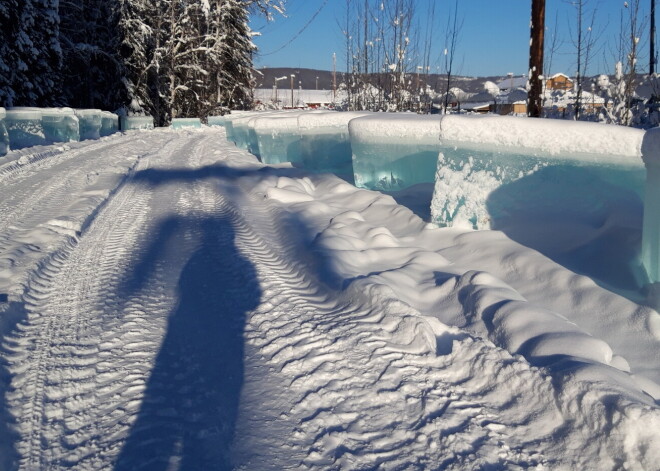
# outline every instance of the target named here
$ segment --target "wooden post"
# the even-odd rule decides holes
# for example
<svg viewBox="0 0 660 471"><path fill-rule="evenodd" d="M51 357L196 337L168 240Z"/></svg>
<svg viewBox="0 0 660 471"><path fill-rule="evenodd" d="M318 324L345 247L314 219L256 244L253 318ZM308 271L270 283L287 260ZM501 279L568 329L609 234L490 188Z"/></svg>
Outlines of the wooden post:
<svg viewBox="0 0 660 471"><path fill-rule="evenodd" d="M651 0L650 25L650 59L649 74L651 75L655 73L655 62L656 58L655 53L655 0Z"/></svg>
<svg viewBox="0 0 660 471"><path fill-rule="evenodd" d="M530 28L530 49L529 74L530 88L528 98L528 117L540 117L542 106L542 85L540 76L542 75L543 71L544 34L545 0L532 0L532 8Z"/></svg>

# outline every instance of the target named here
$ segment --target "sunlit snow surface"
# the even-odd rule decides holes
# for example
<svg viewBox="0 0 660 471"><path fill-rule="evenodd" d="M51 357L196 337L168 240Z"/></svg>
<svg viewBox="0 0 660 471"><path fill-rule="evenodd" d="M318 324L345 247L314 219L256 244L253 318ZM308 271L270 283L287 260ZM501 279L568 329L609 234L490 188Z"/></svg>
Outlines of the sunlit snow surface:
<svg viewBox="0 0 660 471"><path fill-rule="evenodd" d="M134 131L97 140L11 152L0 164L0 379L0 469L227 469L256 470L309 469L582 469L655 469L660 461L660 370L660 320L657 312L616 295L496 231L431 227L387 195L357 188L332 175L308 174L287 164L264 167L255 157L227 142L222 127L199 130Z"/></svg>

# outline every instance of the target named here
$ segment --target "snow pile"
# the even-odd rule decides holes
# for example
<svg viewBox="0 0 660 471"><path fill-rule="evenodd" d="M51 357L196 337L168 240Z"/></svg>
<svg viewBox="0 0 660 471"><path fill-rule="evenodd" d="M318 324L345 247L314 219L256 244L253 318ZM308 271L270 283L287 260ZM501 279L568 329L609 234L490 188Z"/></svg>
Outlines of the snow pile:
<svg viewBox="0 0 660 471"><path fill-rule="evenodd" d="M535 400L548 406L529 403L513 413L540 450L554 449L550 467L596 469L619 466L634 469L652 469L660 456L660 411L655 404L659 397L660 330L651 327L660 323L659 313L607 292L588 279L557 266L535 252L511 242L500 233L430 228L388 197L356 189L347 184L327 178L295 179L280 177L255 189L299 217L310 234L317 234L311 245L324 261L321 272L332 286L345 292L377 297L385 312L391 312L391 303L402 302L427 321L425 327L415 323L405 327L393 322L389 329L396 338L414 338L421 342L405 346L385 344L382 350L432 353L420 345L431 334L436 340L433 355L446 356L458 366L461 356L485 340L511 353L509 373L481 358L475 362L480 366L467 376L471 382L497 375L515 391L537 390ZM487 383L491 396L502 405L505 400L493 383ZM502 428L512 434L515 427L507 425ZM439 446L432 438L425 446ZM528 370L527 362L541 369ZM519 364L521 356L528 361Z"/></svg>
<svg viewBox="0 0 660 471"><path fill-rule="evenodd" d="M405 114L407 113L379 114L353 119L349 124L355 179L355 183L358 187L383 190L402 189L420 183L429 183L434 181L438 153L440 148L440 116Z"/></svg>

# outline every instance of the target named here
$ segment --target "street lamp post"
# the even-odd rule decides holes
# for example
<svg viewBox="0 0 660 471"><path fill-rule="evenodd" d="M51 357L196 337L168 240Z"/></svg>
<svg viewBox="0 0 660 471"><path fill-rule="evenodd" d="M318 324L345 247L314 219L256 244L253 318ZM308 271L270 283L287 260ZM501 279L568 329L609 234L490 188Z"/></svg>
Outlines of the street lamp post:
<svg viewBox="0 0 660 471"><path fill-rule="evenodd" d="M291 74L290 76L291 82L291 108L295 107L294 106L294 82L295 74Z"/></svg>

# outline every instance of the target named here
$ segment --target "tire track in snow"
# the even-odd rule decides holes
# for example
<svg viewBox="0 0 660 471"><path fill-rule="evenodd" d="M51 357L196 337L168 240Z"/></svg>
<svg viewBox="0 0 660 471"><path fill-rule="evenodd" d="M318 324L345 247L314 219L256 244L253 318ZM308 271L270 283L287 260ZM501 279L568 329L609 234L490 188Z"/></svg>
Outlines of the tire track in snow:
<svg viewBox="0 0 660 471"><path fill-rule="evenodd" d="M42 264L33 277L26 297L27 319L14 336L5 340L9 372L13 374L12 387L6 396L18 423L21 439L17 445L21 458L20 469L50 469L64 463L76 463L86 454L85 448L95 449L88 436L99 435L96 429L80 432L83 421L78 415L87 416L86 408L97 403L96 396L104 393L104 384L98 384L97 378L113 378L103 370L110 364L102 359L108 356L102 349L107 343L98 344L97 336L104 337L104 330L113 322L126 328L124 340L130 335L132 317L122 318L116 314L116 301L99 309L98 302L106 303L117 295L120 270L130 264L130 251L143 230L151 194L134 185L123 185L79 242L69 237L66 246ZM190 143L181 140L167 152L173 157ZM98 455L92 459L98 465ZM132 351L122 352L130 356Z"/></svg>

